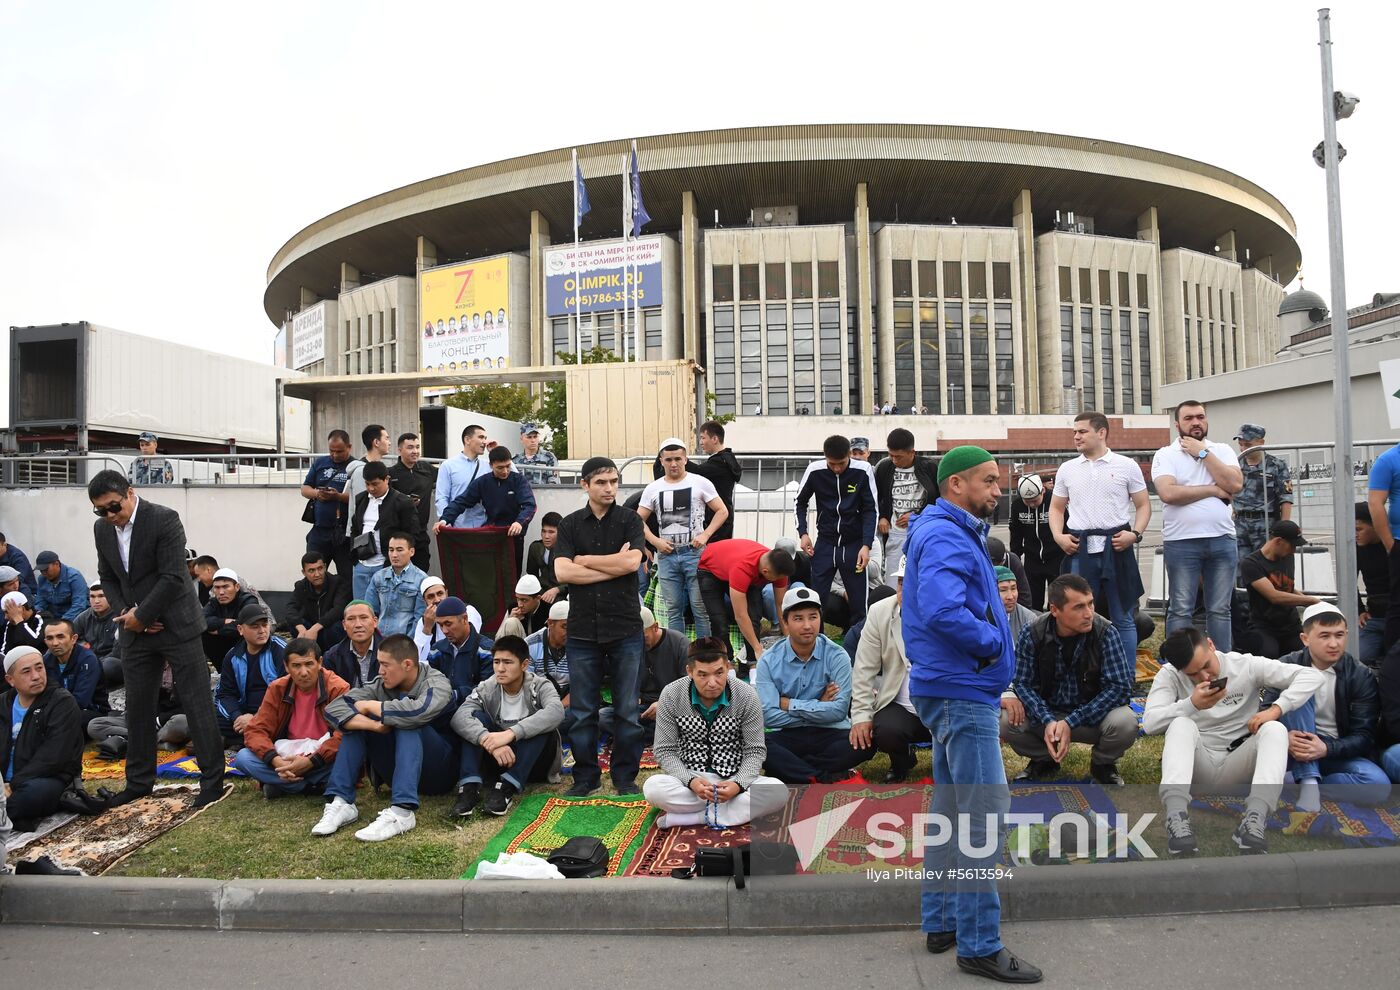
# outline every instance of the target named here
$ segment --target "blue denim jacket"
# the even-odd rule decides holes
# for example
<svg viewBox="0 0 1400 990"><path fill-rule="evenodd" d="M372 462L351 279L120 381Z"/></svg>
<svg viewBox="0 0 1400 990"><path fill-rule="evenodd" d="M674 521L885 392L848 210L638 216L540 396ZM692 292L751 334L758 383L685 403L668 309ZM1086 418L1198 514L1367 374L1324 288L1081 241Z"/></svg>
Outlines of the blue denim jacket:
<svg viewBox="0 0 1400 990"><path fill-rule="evenodd" d="M386 636L400 634L412 636L413 627L421 618L426 605L420 593L421 582L427 577L426 573L411 563L400 573L396 574L391 566L385 566L372 576L365 596L378 618L378 629Z"/></svg>

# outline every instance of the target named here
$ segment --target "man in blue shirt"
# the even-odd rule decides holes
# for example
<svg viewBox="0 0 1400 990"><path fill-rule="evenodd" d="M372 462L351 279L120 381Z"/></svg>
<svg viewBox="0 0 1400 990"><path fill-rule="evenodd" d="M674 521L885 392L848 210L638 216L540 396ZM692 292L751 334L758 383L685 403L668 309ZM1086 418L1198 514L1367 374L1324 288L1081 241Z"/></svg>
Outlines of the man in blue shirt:
<svg viewBox="0 0 1400 990"><path fill-rule="evenodd" d="M1096 612L1092 588L1083 576L1068 573L1051 582L1047 595L1050 610L1024 625L1017 644L1014 689L1025 710L1025 719L1013 728L1006 713L1002 715L1002 736L1011 748L1032 761L1016 780L1043 780L1055 777L1072 741L1092 744L1090 776L1096 783L1113 787L1125 786L1116 764L1137 739L1137 716L1128 705L1136 673L1115 627Z"/></svg>
<svg viewBox="0 0 1400 990"><path fill-rule="evenodd" d="M16 590L24 591L26 595L32 599L36 592L34 570L26 554L19 548L8 543L5 534L0 533L0 567L11 567L17 572L20 586Z"/></svg>
<svg viewBox="0 0 1400 990"><path fill-rule="evenodd" d="M319 551L326 560L334 562L338 576L347 581L351 580L351 564L348 541L345 535L351 509L345 489L351 457L350 435L344 430L334 430L328 436L329 455L316 458L302 484L301 495L311 501L312 526L306 537L306 552Z"/></svg>
<svg viewBox="0 0 1400 990"><path fill-rule="evenodd" d="M1372 525L1388 556L1391 588L1400 589L1400 551L1397 551L1396 534L1400 532L1400 445L1387 450L1375 460L1369 480L1368 503ZM1385 622L1382 656L1400 639L1400 593L1393 593L1389 599Z"/></svg>
<svg viewBox="0 0 1400 990"><path fill-rule="evenodd" d="M1000 501L1000 470L990 453L976 446L959 446L942 456L938 470L939 499L912 518L906 543L902 628L909 662L911 700L932 737L934 785L930 813L958 823L958 835L945 835L926 847L922 921L928 951L939 954L957 946L959 969L1004 982L1039 982L1041 971L1009 953L1000 940L1000 903L995 881L986 878L998 862L1010 800L999 740L1000 697L1013 675L1013 652L1009 625L986 544L988 522ZM942 880L952 868L974 871L976 879L956 882ZM989 817L994 822L995 836L988 836ZM988 850L982 857L965 850Z"/></svg>
<svg viewBox="0 0 1400 990"><path fill-rule="evenodd" d="M482 456L486 448L487 438L483 427L473 424L466 427L462 434L463 451L440 465L435 491L435 506L440 519L444 514L449 502L466 492L471 483L488 470ZM459 523L460 528L473 528L483 526L486 517L485 511L479 504L465 510Z"/></svg>
<svg viewBox="0 0 1400 990"><path fill-rule="evenodd" d="M763 708L767 750L766 766L768 774L790 784L833 783L849 778L854 767L874 755L873 747L856 750L850 744L851 660L844 650L822 633L821 599L812 589L800 588L786 595L782 609L789 636L760 657L754 684Z"/></svg>
<svg viewBox="0 0 1400 990"><path fill-rule="evenodd" d="M270 618L264 609L255 603L244 606L238 617L237 628L240 639L223 659L215 700L219 727L224 740L228 746L241 749L244 744L243 733L258 711L268 688L275 680L286 675L285 642L271 634Z"/></svg>
<svg viewBox="0 0 1400 990"><path fill-rule="evenodd" d="M50 549L40 553L36 559L38 577L34 596L35 610L47 619L61 618L72 620L87 607L87 581L77 569L61 563L57 554Z"/></svg>

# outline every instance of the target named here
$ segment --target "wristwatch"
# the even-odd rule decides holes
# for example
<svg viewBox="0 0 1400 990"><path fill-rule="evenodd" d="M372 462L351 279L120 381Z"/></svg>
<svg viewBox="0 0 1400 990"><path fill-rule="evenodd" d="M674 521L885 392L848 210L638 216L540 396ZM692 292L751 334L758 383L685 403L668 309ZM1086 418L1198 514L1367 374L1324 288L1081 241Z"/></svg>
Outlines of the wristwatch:
<svg viewBox="0 0 1400 990"><path fill-rule="evenodd" d="M1137 544L1142 542L1143 536L1143 531L1137 530L1131 530L1135 536Z"/></svg>
<svg viewBox="0 0 1400 990"><path fill-rule="evenodd" d="M1210 452L1208 448L1204 448L1196 455L1198 459L1203 460L1208 456Z"/></svg>

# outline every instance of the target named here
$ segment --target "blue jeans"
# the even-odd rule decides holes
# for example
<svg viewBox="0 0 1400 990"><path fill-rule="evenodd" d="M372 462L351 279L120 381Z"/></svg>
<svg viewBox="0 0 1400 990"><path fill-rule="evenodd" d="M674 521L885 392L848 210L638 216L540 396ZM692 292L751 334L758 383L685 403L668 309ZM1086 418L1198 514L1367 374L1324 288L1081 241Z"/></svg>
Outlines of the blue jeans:
<svg viewBox="0 0 1400 990"><path fill-rule="evenodd" d="M684 633L686 631L685 612L687 600L694 617L698 637L707 637L710 632L709 618L701 597L698 576L698 564L701 552L690 545L681 545L669 554L658 554L659 589L667 604L667 628Z"/></svg>
<svg viewBox="0 0 1400 990"><path fill-rule="evenodd" d="M1122 607L1117 595L1112 593L1113 585L1103 585L1097 573L1090 575L1082 574L1087 557L1082 553L1069 558L1069 573L1086 577L1090 582L1093 590L1097 611L1102 615L1106 614L1119 634L1126 655L1131 662L1135 662L1138 637L1134 611ZM1098 572L1100 567L1089 567L1090 572ZM1110 594L1104 595L1105 586Z"/></svg>
<svg viewBox="0 0 1400 990"><path fill-rule="evenodd" d="M1396 743L1387 748L1381 755L1381 765L1391 783L1400 784L1400 743Z"/></svg>
<svg viewBox="0 0 1400 990"><path fill-rule="evenodd" d="M303 793L308 785L317 785L325 783L331 775L334 762L308 772L302 780L294 782L284 780L269 766L249 749L244 746L234 757L233 766L250 778L263 784L265 788L271 786L288 793Z"/></svg>
<svg viewBox="0 0 1400 990"><path fill-rule="evenodd" d="M379 777L391 781L391 801L393 805L409 809L417 809L420 794L443 794L450 791L457 777L457 761L452 744L430 726L394 729L387 734L364 731L345 731L325 792L328 797L339 797L351 804L355 803L356 781L366 761Z"/></svg>
<svg viewBox="0 0 1400 990"><path fill-rule="evenodd" d="M368 566L357 561L353 566L352 579L352 599L363 600L366 596L373 575L384 565L374 566Z"/></svg>
<svg viewBox="0 0 1400 990"><path fill-rule="evenodd" d="M968 815L966 828L957 827L954 838L925 848L925 871L947 871L955 866L962 869L991 869L999 864L1010 801L999 737L999 707L980 702L914 696L911 700L932 737L934 786L930 812L956 823L959 815ZM957 950L960 957L983 957L1001 951L999 894L994 880L949 881L925 879L922 896L922 929L926 932L957 931ZM995 842L988 831L989 816L994 817ZM963 852L962 843L978 854Z"/></svg>
<svg viewBox="0 0 1400 990"><path fill-rule="evenodd" d="M501 771L497 776L522 792L524 785L529 779L531 772L549 744L555 740L556 734L552 731L517 741L511 745L517 759L513 767ZM483 780L481 771L483 752L482 747L464 739L459 764L458 786L468 783L482 784ZM501 726L484 711L476 711L474 716L490 732L502 731ZM499 767L492 758L487 765Z"/></svg>
<svg viewBox="0 0 1400 990"><path fill-rule="evenodd" d="M1371 806L1383 803L1390 794L1390 779L1382 768L1370 760L1360 757L1349 758L1325 757L1317 761L1299 761L1290 756L1288 760L1288 768L1297 782L1308 779L1318 780L1326 798ZM1304 705L1281 716L1280 720L1289 730L1316 734L1315 715L1315 700L1310 698Z"/></svg>
<svg viewBox="0 0 1400 990"><path fill-rule="evenodd" d="M1372 614L1364 626L1360 628L1358 635L1359 660L1368 666L1377 667L1384 656L1384 640L1386 625L1386 616Z"/></svg>
<svg viewBox="0 0 1400 990"><path fill-rule="evenodd" d="M1218 651L1229 652L1232 646L1231 605L1235 583L1238 550L1236 538L1232 535L1169 541L1165 543L1164 554L1169 586L1169 597L1166 630L1168 634L1191 625L1199 585L1203 581L1208 634Z"/></svg>
<svg viewBox="0 0 1400 990"><path fill-rule="evenodd" d="M643 737L638 708L644 648L642 634L638 632L624 639L602 643L568 637L566 648L570 671L570 714L572 718L569 734L575 764L573 774L575 782L596 785L601 780L597 757L602 682L606 674L611 680L615 724L611 774L614 782L634 782L639 768Z"/></svg>

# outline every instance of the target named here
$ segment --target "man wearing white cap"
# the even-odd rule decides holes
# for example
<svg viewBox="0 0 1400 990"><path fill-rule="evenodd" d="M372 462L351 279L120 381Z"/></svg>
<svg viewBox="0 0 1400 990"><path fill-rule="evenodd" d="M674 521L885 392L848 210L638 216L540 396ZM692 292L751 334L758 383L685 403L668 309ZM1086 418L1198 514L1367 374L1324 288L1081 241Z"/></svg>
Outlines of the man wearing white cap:
<svg viewBox="0 0 1400 990"><path fill-rule="evenodd" d="M81 712L71 694L48 679L42 653L30 646L15 647L4 654L4 674L9 690L0 695L0 771L8 797L8 812L16 829L25 830L57 810L59 797L73 780L81 776L83 737Z"/></svg>
<svg viewBox="0 0 1400 990"><path fill-rule="evenodd" d="M19 646L28 646L43 650L45 625L42 616L37 614L28 597L21 591L12 591L0 598L0 606L4 615L3 631L0 635L0 651L8 651Z"/></svg>
<svg viewBox="0 0 1400 990"><path fill-rule="evenodd" d="M570 673L567 654L569 603L566 599L550 606L545 627L525 639L530 652L529 670L547 678L553 683L565 708L565 719L560 730L566 739L572 723L569 703Z"/></svg>
<svg viewBox="0 0 1400 990"><path fill-rule="evenodd" d="M243 589L238 574L231 568L223 567L216 570L212 582L210 602L205 606L204 613L206 630L205 645L206 657L216 664L221 663L224 657L237 643L240 638L237 628L238 618L246 606L260 604L253 594Z"/></svg>
<svg viewBox="0 0 1400 990"><path fill-rule="evenodd" d="M440 577L429 575L420 582L420 594L424 602L424 610L419 622L413 628L413 638L420 651L420 662L425 662L435 646L440 636L440 629L437 619L437 606L448 594L444 583Z"/></svg>
<svg viewBox="0 0 1400 990"><path fill-rule="evenodd" d="M703 548L730 516L713 483L706 478L686 472L687 458L685 442L672 436L661 443L659 458L666 474L646 486L637 512L645 520L654 514L657 518L657 534L646 528L643 534L656 553L661 594L667 607L667 628L685 633L685 612L688 604L695 619L697 636L709 636L710 623L700 591L698 565ZM708 526L703 522L707 505L713 514Z"/></svg>
<svg viewBox="0 0 1400 990"><path fill-rule="evenodd" d="M543 603L542 595L543 589L539 580L535 575L526 574L517 581L514 591L516 606L512 608L497 630L495 636L515 635L523 639L536 632L543 629L548 617L548 606Z"/></svg>

